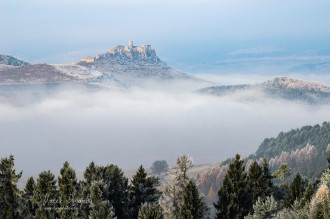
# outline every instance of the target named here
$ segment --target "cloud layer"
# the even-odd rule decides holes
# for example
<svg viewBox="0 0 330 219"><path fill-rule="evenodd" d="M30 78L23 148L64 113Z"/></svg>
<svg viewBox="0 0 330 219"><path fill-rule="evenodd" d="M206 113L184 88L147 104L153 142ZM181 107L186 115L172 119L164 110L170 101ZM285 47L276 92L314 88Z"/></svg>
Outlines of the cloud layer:
<svg viewBox="0 0 330 219"><path fill-rule="evenodd" d="M148 167L157 159L165 159L172 165L178 155L184 153L192 155L197 164L217 162L233 155L237 152L246 155L254 152L265 137L275 136L281 131L285 131L305 125L319 123L330 120L330 106L309 106L298 103L266 99L260 94L254 92L252 100L250 94L236 96L214 97L185 92L180 94L166 91L150 91L138 89L127 91L102 90L92 91L64 89L36 101L35 97L19 97L25 101L24 105L0 103L0 147L2 152L1 156L8 156L11 152L15 157L18 170L24 169L25 174L36 174L43 170L50 169L57 172L66 159L78 170L83 170L92 159L99 164L115 163L124 168L136 168L140 163Z"/></svg>

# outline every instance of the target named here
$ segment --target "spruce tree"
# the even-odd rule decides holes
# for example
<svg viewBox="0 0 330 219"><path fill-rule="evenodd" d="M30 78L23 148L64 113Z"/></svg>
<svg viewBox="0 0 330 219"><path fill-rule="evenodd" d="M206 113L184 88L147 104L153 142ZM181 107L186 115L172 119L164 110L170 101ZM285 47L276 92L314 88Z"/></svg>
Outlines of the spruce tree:
<svg viewBox="0 0 330 219"><path fill-rule="evenodd" d="M305 190L303 178L301 176L299 172L297 172L291 184L290 183L289 194L286 196L285 201L285 206L288 207L292 206L295 201L297 200L299 201L303 196Z"/></svg>
<svg viewBox="0 0 330 219"><path fill-rule="evenodd" d="M312 184L308 184L308 186L301 200L301 207L303 207L310 202L314 194L315 189L314 189Z"/></svg>
<svg viewBox="0 0 330 219"><path fill-rule="evenodd" d="M116 165L110 164L103 168L102 169L102 180L104 183L104 192L103 197L110 202L110 204L114 207L115 211L115 215L116 215L118 219L122 219L129 218L129 205L128 207L129 197L128 180L124 175L123 171Z"/></svg>
<svg viewBox="0 0 330 219"><path fill-rule="evenodd" d="M229 214L230 218L244 218L249 212L252 206L252 196L250 190L247 173L244 172L245 166L243 163L244 161L240 159L240 155L236 154L234 162L229 164L229 168L225 176L226 182L227 185L223 184L218 193L219 199L218 203L215 206L218 211L217 218L228 218L225 216ZM221 188L225 186L225 190ZM227 188L230 191L226 191ZM224 203L221 202L224 201Z"/></svg>
<svg viewBox="0 0 330 219"><path fill-rule="evenodd" d="M22 196L23 212L22 214L27 218L32 218L35 216L36 206L34 202L33 204L33 198L35 187L36 185L34 180L33 177L29 177L27 181L25 186L24 191Z"/></svg>
<svg viewBox="0 0 330 219"><path fill-rule="evenodd" d="M115 218L114 215L113 209L109 202L110 201L107 201L103 200L102 196L102 192L100 188L100 184L98 182L94 181L91 186L90 188L91 210L90 208L89 218L92 219L97 219L102 218L107 219L111 219Z"/></svg>
<svg viewBox="0 0 330 219"><path fill-rule="evenodd" d="M265 198L272 195L273 193L273 185L272 180L273 178L271 174L270 173L268 160L265 158L264 157L262 165L263 177L261 184L261 185L263 192L262 196L260 197L264 199Z"/></svg>
<svg viewBox="0 0 330 219"><path fill-rule="evenodd" d="M264 193L263 180L263 171L256 161L254 161L250 167L249 170L248 174L249 178L249 182L252 192L252 202L254 203L257 201L258 197L264 198L265 197Z"/></svg>
<svg viewBox="0 0 330 219"><path fill-rule="evenodd" d="M77 212L78 207L76 202L74 201L78 198L77 189L78 183L77 181L75 172L72 167L71 168L69 164L66 160L60 171L60 175L58 178L59 193L59 197L61 201L60 204L60 208L61 206L59 213L61 219L73 219L78 217L78 210Z"/></svg>
<svg viewBox="0 0 330 219"><path fill-rule="evenodd" d="M84 172L84 180L79 182L79 187L81 188L80 195L81 199L85 200L88 202L84 202L80 204L80 208L79 215L81 218L88 218L90 213L89 214L90 208L90 204L88 201L89 199L90 201L90 191L92 183L100 179L99 178L98 176L99 174L99 168L95 165L96 164L92 161L88 166Z"/></svg>
<svg viewBox="0 0 330 219"><path fill-rule="evenodd" d="M191 218L196 219L200 219L204 218L204 215L205 217L208 210L208 209L205 203L204 202L202 197L200 197L198 189L194 181L190 180L186 185L183 192L183 203L180 207L179 217L180 219Z"/></svg>
<svg viewBox="0 0 330 219"><path fill-rule="evenodd" d="M125 177L123 172L118 166L111 164L104 167L102 166L96 166L92 161L84 172L84 181L80 182L82 189L82 198L89 200L91 197L91 186L96 182L101 192L101 197L103 201L108 201L113 207L115 212L115 216L119 219L129 218L129 208L128 204L129 200L128 179ZM88 217L90 214L91 208L89 203L81 204L81 217Z"/></svg>
<svg viewBox="0 0 330 219"><path fill-rule="evenodd" d="M141 207L138 214L138 219L163 219L163 214L162 209L160 205L156 203L157 204L144 203Z"/></svg>
<svg viewBox="0 0 330 219"><path fill-rule="evenodd" d="M237 214L234 208L234 198L235 200L234 188L233 184L228 174L225 174L222 185L218 191L218 199L217 203L214 203L214 206L217 211L216 219L220 219L237 218Z"/></svg>
<svg viewBox="0 0 330 219"><path fill-rule="evenodd" d="M152 204L158 201L159 197L160 197L161 193L157 188L160 184L159 179L153 176L149 177L147 177L147 173L143 167L142 165L141 165L134 176L132 178L130 187L130 200L131 218L136 218L138 217L138 213L140 208L143 203L148 203Z"/></svg>
<svg viewBox="0 0 330 219"><path fill-rule="evenodd" d="M14 168L14 159L13 155L10 155L9 158L0 158L0 218L13 219L20 218L19 211L19 205L21 197L21 193L17 187L17 181L22 177L22 172L16 175L16 171Z"/></svg>
<svg viewBox="0 0 330 219"><path fill-rule="evenodd" d="M55 176L49 171L44 171L39 174L34 192L33 201L37 206L35 218L38 219L54 218L58 216L56 213L56 209L59 205L60 200L59 199L56 188L56 183Z"/></svg>

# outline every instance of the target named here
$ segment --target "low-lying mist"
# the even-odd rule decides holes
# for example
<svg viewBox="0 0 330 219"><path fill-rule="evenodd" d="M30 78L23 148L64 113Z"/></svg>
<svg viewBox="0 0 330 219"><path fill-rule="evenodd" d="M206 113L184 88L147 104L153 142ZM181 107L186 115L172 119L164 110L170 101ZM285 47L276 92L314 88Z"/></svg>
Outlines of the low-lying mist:
<svg viewBox="0 0 330 219"><path fill-rule="evenodd" d="M204 95L194 92L172 92L157 90L132 89L128 90L96 89L92 90L63 88L40 96L19 94L18 100L14 104L4 101L0 102L0 141L1 157L11 154L15 155L17 171L24 170L24 175L38 174L42 170L51 170L57 173L66 159L76 170L81 171L93 160L98 164L105 165L109 163L117 164L122 168L136 168L140 163L149 168L154 160L164 159L173 165L177 156L184 153L191 155L194 159L195 164L201 164L218 162L231 156L238 152L244 156L254 152L265 137L274 137L281 131L285 131L305 125L312 125L330 120L330 106L326 105L312 106L302 103L268 99L259 93L229 95L221 97ZM16 104L20 100L24 100L24 104Z"/></svg>

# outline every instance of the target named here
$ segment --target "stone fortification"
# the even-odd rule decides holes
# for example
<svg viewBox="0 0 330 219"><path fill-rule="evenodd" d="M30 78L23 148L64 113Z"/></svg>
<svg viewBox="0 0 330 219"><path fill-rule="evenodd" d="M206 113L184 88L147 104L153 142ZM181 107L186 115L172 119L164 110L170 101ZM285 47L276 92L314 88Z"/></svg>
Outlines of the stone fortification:
<svg viewBox="0 0 330 219"><path fill-rule="evenodd" d="M97 55L94 59L94 57L89 57L82 59L81 58L81 62L89 63L93 63L98 61L99 60L111 58L118 58L118 57L126 59L139 60L147 60L151 62L158 62L160 61L156 54L155 49L154 49L149 45L135 46L133 45L133 41L129 41L129 44L126 46L117 46L111 49L110 49L104 54Z"/></svg>

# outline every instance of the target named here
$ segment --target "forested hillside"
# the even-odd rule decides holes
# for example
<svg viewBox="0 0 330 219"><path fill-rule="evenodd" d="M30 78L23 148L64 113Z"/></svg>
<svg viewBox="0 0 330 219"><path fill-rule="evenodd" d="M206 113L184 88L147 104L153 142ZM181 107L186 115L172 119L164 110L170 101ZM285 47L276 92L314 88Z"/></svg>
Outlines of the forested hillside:
<svg viewBox="0 0 330 219"><path fill-rule="evenodd" d="M313 126L305 126L299 129L294 129L286 133L282 132L275 138L267 138L263 141L254 155L250 155L247 159L255 159L266 158L270 160L270 166L274 171L279 165L279 163L287 163L291 167L310 177L320 176L320 170L325 168L327 164L326 159L327 155L330 151L330 122L324 122L321 126L317 124Z"/></svg>
<svg viewBox="0 0 330 219"><path fill-rule="evenodd" d="M281 164L286 163L291 170L291 173L288 179L293 178L294 174L299 171L302 174L312 180L316 180L322 175L322 171L327 167L327 156L330 152L330 122L325 122L321 125L305 126L299 129L294 129L288 132L281 132L276 138L266 138L259 147L256 153L251 155L244 159L247 170L255 159L261 165L263 158L267 158L269 162L269 168L271 172L275 172ZM222 184L223 179L228 168L228 164L234 161L234 158L229 158L221 163L218 168L214 168L207 173L202 175L200 185L201 192L203 192L210 202L214 201L216 198L216 192Z"/></svg>

